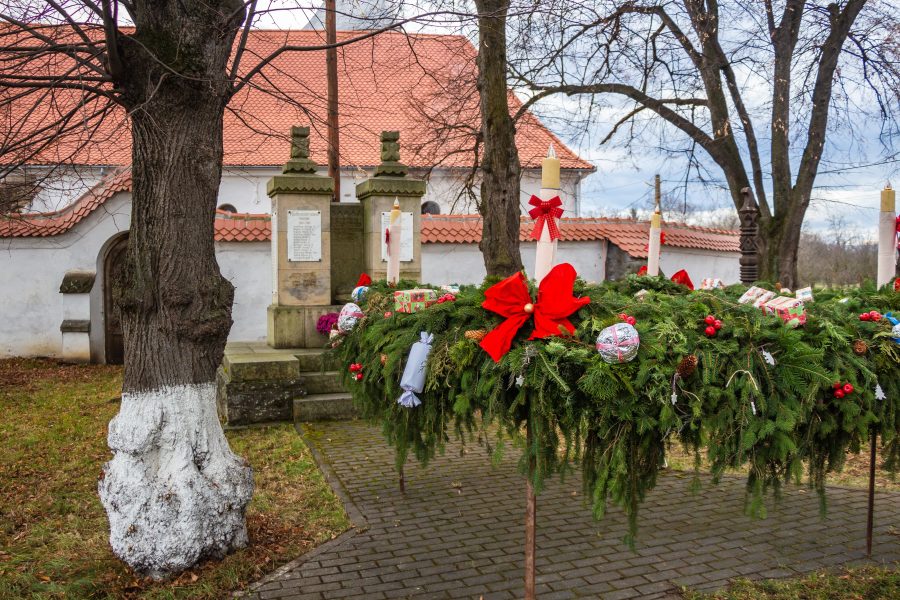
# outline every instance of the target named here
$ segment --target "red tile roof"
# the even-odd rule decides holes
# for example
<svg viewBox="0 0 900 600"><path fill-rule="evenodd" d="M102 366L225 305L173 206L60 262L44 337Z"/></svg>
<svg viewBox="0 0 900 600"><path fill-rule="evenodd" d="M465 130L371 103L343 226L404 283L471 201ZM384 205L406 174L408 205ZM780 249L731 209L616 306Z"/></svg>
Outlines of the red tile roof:
<svg viewBox="0 0 900 600"><path fill-rule="evenodd" d="M105 178L83 195L78 200L62 210L44 213L12 214L0 215L0 237L41 237L57 235L66 232L119 192L131 191L131 174L130 169L119 170Z"/></svg>
<svg viewBox="0 0 900 600"><path fill-rule="evenodd" d="M69 207L61 211L0 217L0 237L41 237L61 234L73 227L117 193L131 191L131 169L124 169L107 177ZM586 241L607 239L636 259L648 256L646 250L650 222L608 218L562 218L560 222L561 241ZM663 223L666 246L739 253L739 237L736 231L707 228L678 223ZM421 243L479 243L482 233L482 220L480 215L422 215ZM271 234L270 216L266 214L246 214L217 211L215 219L215 241L268 241ZM530 240L534 222L523 216L520 229L520 241Z"/></svg>
<svg viewBox="0 0 900 600"><path fill-rule="evenodd" d="M269 214L250 214L228 213L216 210L215 224L215 240L222 242L238 242L269 241L271 236L271 220Z"/></svg>
<svg viewBox="0 0 900 600"><path fill-rule="evenodd" d="M649 232L649 222L609 218L562 218L559 227L562 241L582 241L607 239L634 258L646 258ZM740 252L738 232L694 226L681 223L664 223L662 228L665 233L665 245L669 246L726 252ZM482 221L480 215L422 215L421 237L422 243L479 243L482 233ZM520 241L531 240L533 222L523 216L520 229Z"/></svg>
<svg viewBox="0 0 900 600"><path fill-rule="evenodd" d="M0 216L0 237L44 237L58 235L66 232L101 206L118 192L131 192L131 169L124 169L111 174L96 185L73 204L63 210L46 213L16 214ZM271 230L270 216L266 214L235 214L216 210L215 224L215 241L269 241Z"/></svg>
<svg viewBox="0 0 900 600"><path fill-rule="evenodd" d="M338 48L341 149L341 163L347 167L367 167L380 163L379 133L383 130L401 131L401 159L413 167L468 166L471 160L471 147L479 124L477 96L474 92L476 50L465 37L452 35L407 34L392 31ZM278 166L289 157L289 133L291 125L311 125L311 157L321 164L326 163L325 119L326 111L325 51L300 51L281 54L231 100L224 121L224 164L234 166ZM26 162L47 164L64 163L125 166L131 163L131 137L123 110L117 108L94 130L94 124L69 136ZM517 140L522 166L537 168L552 141L564 168L593 170L593 166L573 153L531 114L525 114L517 125ZM241 67L244 71L282 45L309 46L324 44L324 31L251 30ZM29 103L22 103L9 122L16 123L14 137L21 138L72 108L80 106L81 96L78 90L55 89L52 97L37 110ZM422 113L451 118L457 126L452 135L435 129ZM48 57L38 68L54 73L66 68L64 59ZM361 32L338 32L339 41L356 36ZM522 104L511 94L511 111L517 111ZM9 155L0 161L15 161ZM58 36L68 35L60 28Z"/></svg>

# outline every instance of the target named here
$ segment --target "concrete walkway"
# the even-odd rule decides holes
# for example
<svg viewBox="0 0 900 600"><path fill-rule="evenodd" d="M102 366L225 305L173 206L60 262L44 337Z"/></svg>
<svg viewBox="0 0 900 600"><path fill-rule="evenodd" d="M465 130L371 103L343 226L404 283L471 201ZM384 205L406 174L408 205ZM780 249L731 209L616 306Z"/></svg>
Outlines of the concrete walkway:
<svg viewBox="0 0 900 600"><path fill-rule="evenodd" d="M339 599L428 598L506 599L522 597L524 484L515 467L516 449L496 469L477 442L464 449L456 443L424 470L411 462L406 466L407 494L399 493L391 448L386 445L378 429L359 422L336 422L306 427L305 433L357 527L275 572L246 592L253 599ZM583 502L580 476L550 483L538 498L537 573L539 600L571 598L677 598L679 585L705 590L719 589L734 577L767 578L786 577L823 567L864 562L866 494L863 490L829 488L827 519L820 519L817 494L804 488L788 487L779 505L768 499L769 518L757 521L743 516L744 482L735 478L714 486L706 482L698 495L689 494L690 474L664 473L640 509L640 525L635 553L621 543L627 527L623 512L613 507L602 521L595 522ZM900 493L880 493L876 498L876 521L873 563L900 562Z"/></svg>

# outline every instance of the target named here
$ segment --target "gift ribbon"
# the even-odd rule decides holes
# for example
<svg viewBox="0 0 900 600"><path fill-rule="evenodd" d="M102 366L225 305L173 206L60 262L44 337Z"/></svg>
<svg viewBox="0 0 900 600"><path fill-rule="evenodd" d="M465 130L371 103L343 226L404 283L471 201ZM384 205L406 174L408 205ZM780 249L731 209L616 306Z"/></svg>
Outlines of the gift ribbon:
<svg viewBox="0 0 900 600"><path fill-rule="evenodd" d="M602 350L606 351L611 350L615 350L619 362L623 362L623 355L622 348L625 348L639 344L639 339L634 337L620 341L618 337L618 328L613 326L612 331L613 340L612 343L597 342L596 346L598 350Z"/></svg>
<svg viewBox="0 0 900 600"><path fill-rule="evenodd" d="M576 298L572 295L574 282L577 275L574 267L566 262L554 267L540 283L537 302L533 302L523 273L519 272L494 285L486 291L482 307L507 318L482 339L480 346L497 362L509 351L513 339L521 327L533 316L534 328L529 340L561 335L561 328L573 335L575 329L567 317L590 302L590 298Z"/></svg>
<svg viewBox="0 0 900 600"><path fill-rule="evenodd" d="M539 241L544 227L548 227L549 234L551 241L559 239L560 235L556 219L560 218L563 212L561 199L557 196L549 200L545 201L536 196L532 195L529 201L530 205L536 207L529 211L529 215L536 221L532 233L532 238Z"/></svg>

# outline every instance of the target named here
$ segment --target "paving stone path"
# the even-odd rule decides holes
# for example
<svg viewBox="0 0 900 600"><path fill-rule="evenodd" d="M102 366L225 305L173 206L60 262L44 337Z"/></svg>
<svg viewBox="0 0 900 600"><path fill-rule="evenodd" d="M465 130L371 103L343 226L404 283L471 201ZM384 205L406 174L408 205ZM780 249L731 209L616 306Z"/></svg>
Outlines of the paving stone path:
<svg viewBox="0 0 900 600"><path fill-rule="evenodd" d="M356 528L285 566L251 588L246 597L260 600L426 598L508 599L522 597L524 487L515 465L516 449L495 469L477 442L464 449L455 442L425 470L411 461L406 465L406 494L399 492L392 452L377 429L357 421L307 425L304 431ZM744 482L730 478L715 486L706 481L698 496L688 492L691 476L674 472L661 474L658 484L641 506L638 539L634 553L621 543L627 527L623 512L612 507L603 521L595 522L583 502L580 476L552 481L538 497L537 574L539 600L571 598L677 598L681 584L704 590L719 589L734 577L769 578L789 576L829 566L864 563L866 493L861 490L829 488L827 519L821 520L815 492L790 486L777 506L770 497L768 519L756 520L743 516ZM892 563L900 562L900 493L878 493L873 562Z"/></svg>

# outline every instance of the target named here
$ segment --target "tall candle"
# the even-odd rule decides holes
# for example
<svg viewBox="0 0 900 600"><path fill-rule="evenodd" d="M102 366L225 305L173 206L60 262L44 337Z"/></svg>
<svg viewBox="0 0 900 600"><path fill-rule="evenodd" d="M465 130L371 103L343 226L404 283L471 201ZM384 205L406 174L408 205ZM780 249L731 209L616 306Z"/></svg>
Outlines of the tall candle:
<svg viewBox="0 0 900 600"><path fill-rule="evenodd" d="M878 226L879 234L877 273L877 285L880 287L893 279L895 273L896 257L896 214L895 207L896 201L895 192L888 183L881 193L881 207Z"/></svg>
<svg viewBox="0 0 900 600"><path fill-rule="evenodd" d="M554 266L555 254L557 247L557 240L551 238L549 227L545 225L542 230L539 239L536 243L535 264L535 279L539 284ZM541 200L548 201L560 195L560 163L551 144L549 148L547 157L543 159L541 176L542 186L539 195ZM548 219L555 218L548 215Z"/></svg>
<svg viewBox="0 0 900 600"><path fill-rule="evenodd" d="M544 189L559 190L560 186L560 161L557 157L552 142L548 150L548 155L542 160L541 187ZM545 200L550 198L541 198Z"/></svg>
<svg viewBox="0 0 900 600"><path fill-rule="evenodd" d="M661 240L661 215L658 209L651 216L649 237L648 252L647 276L658 276L659 272L659 264Z"/></svg>
<svg viewBox="0 0 900 600"><path fill-rule="evenodd" d="M399 202L396 198L389 216L389 237L387 247L388 260L387 273L387 280L389 284L395 284L399 281L400 275L400 250L402 234L402 222Z"/></svg>

